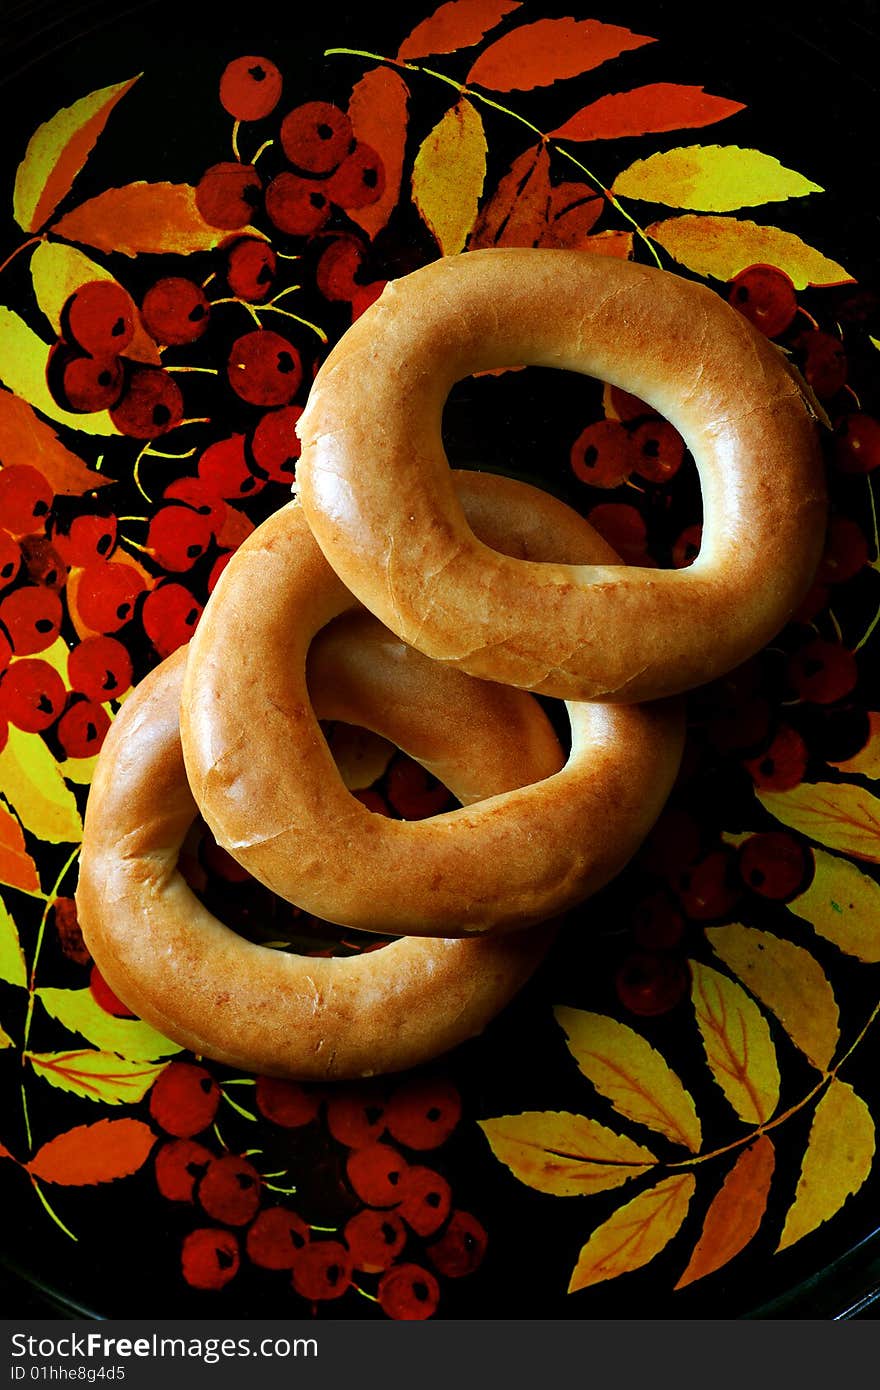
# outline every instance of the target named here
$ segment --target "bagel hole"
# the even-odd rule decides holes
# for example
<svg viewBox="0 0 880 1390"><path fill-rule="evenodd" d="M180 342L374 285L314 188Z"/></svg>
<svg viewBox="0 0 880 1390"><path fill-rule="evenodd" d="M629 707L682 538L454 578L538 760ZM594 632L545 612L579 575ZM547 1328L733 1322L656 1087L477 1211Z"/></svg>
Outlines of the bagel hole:
<svg viewBox="0 0 880 1390"><path fill-rule="evenodd" d="M452 468L502 474L539 487L585 515L627 564L651 568L686 568L699 554L702 520L702 499L697 471L689 452L675 429L646 403L616 387L572 371L530 366L509 368L465 378L454 385L444 406L441 428L445 451Z"/></svg>

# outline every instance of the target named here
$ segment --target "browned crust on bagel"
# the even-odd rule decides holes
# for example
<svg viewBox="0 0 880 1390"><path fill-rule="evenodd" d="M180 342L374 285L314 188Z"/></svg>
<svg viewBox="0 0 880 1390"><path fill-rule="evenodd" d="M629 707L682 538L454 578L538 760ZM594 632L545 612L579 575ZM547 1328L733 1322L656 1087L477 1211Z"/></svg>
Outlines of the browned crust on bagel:
<svg viewBox="0 0 880 1390"><path fill-rule="evenodd" d="M392 631L430 656L484 677L563 698L635 701L675 693L703 683L740 663L771 639L790 617L812 581L822 548L826 507L822 462L807 392L779 351L713 291L667 271L570 250L491 249L438 260L390 285L335 346L317 376L298 429L304 446L297 472L301 501L313 532L339 577ZM685 571L527 563L497 555L476 538L457 498L440 437L441 413L452 384L472 372L519 362L569 369L607 380L642 398L679 429L695 457L702 483L705 523L699 559Z"/></svg>

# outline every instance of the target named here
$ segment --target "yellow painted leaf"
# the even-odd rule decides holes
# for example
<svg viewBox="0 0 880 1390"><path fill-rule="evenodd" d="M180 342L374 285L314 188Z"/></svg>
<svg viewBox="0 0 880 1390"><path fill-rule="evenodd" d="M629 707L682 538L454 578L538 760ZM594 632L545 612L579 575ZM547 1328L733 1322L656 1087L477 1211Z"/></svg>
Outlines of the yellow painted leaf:
<svg viewBox="0 0 880 1390"><path fill-rule="evenodd" d="M626 1025L610 1017L564 1007L554 1009L555 1017L565 1033L569 1048L580 1070L619 1113L659 1133L695 1152L699 1150L702 1138L700 1124L692 1097L661 1055L640 1035Z"/></svg>
<svg viewBox="0 0 880 1390"><path fill-rule="evenodd" d="M27 970L16 925L4 902L0 898L0 979L10 984L23 987L27 987Z"/></svg>
<svg viewBox="0 0 880 1390"><path fill-rule="evenodd" d="M712 212L724 212L824 191L820 187L761 151L733 146L697 145L658 152L633 163L615 179L612 190L617 195L676 207Z"/></svg>
<svg viewBox="0 0 880 1390"><path fill-rule="evenodd" d="M766 1210L775 1163L775 1151L771 1140L765 1133L740 1154L708 1209L702 1231L687 1267L675 1287L681 1288L723 1267L745 1247L757 1232Z"/></svg>
<svg viewBox="0 0 880 1390"><path fill-rule="evenodd" d="M842 950L866 963L877 963L880 959L880 885L848 860L818 849L814 851L815 873L812 882L804 892L787 904L791 912L811 924L818 935L832 942Z"/></svg>
<svg viewBox="0 0 880 1390"><path fill-rule="evenodd" d="M14 1046L14 1041L0 1024L0 1050ZM4 1155L0 1150L0 1158Z"/></svg>
<svg viewBox="0 0 880 1390"><path fill-rule="evenodd" d="M13 807L25 828L42 840L52 843L80 843L82 836L82 823L74 796L65 783L54 759L39 734L24 732L10 725L7 745L0 753L0 791Z"/></svg>
<svg viewBox="0 0 880 1390"><path fill-rule="evenodd" d="M777 1018L794 1043L818 1069L824 1070L831 1061L839 1039L839 1012L832 988L819 964L807 950L771 933L739 924L707 929L706 938L721 960Z"/></svg>
<svg viewBox="0 0 880 1390"><path fill-rule="evenodd" d="M787 273L797 289L850 282L854 279L841 265L826 257L795 234L776 227L757 224L751 221L725 216L687 214L651 224L646 230L675 260L701 275L727 282L752 264L770 264Z"/></svg>
<svg viewBox="0 0 880 1390"><path fill-rule="evenodd" d="M0 380L9 389L53 421L92 435L119 435L107 411L84 414L69 412L57 405L48 387L46 373L50 344L41 339L15 312L4 306L0 306Z"/></svg>
<svg viewBox="0 0 880 1390"><path fill-rule="evenodd" d="M113 251L132 257L142 253L162 253L187 254L214 249L229 238L228 230L213 227L204 221L196 206L194 186L186 184L136 182L122 187L109 189L75 208L50 229L57 235L108 253ZM265 239L264 234L248 225L238 234Z"/></svg>
<svg viewBox="0 0 880 1390"><path fill-rule="evenodd" d="M851 758L843 762L829 764L847 775L859 775L872 780L880 780L880 711L868 711L869 735L865 745Z"/></svg>
<svg viewBox="0 0 880 1390"><path fill-rule="evenodd" d="M604 1223L597 1228L582 1249L568 1288L570 1293L643 1267L665 1248L678 1232L685 1218L695 1187L695 1177L689 1173L682 1173L665 1179L620 1208Z"/></svg>
<svg viewBox="0 0 880 1390"><path fill-rule="evenodd" d="M0 803L0 883L19 889L24 892L32 894L40 891L39 878L34 860L26 850L24 836L19 821L1 801Z"/></svg>
<svg viewBox="0 0 880 1390"><path fill-rule="evenodd" d="M449 109L423 142L415 158L412 175L412 195L416 206L444 255L458 254L462 250L475 221L485 178L487 143L481 117L472 103L463 98Z"/></svg>
<svg viewBox="0 0 880 1390"><path fill-rule="evenodd" d="M61 109L51 118L37 128L30 140L16 175L13 198L13 208L16 221L26 231L36 231L42 226L71 187L74 180L86 162L114 107L138 79L139 75L130 80L98 90Z"/></svg>
<svg viewBox="0 0 880 1390"><path fill-rule="evenodd" d="M79 1034L103 1052L118 1054L129 1061L153 1061L179 1053L183 1049L141 1020L110 1015L97 1003L90 989L67 989L44 987L36 991L46 1012L70 1031Z"/></svg>
<svg viewBox="0 0 880 1390"><path fill-rule="evenodd" d="M345 786L353 791L369 788L384 774L396 750L391 742L371 732L340 721L335 723L327 731L328 744Z"/></svg>
<svg viewBox="0 0 880 1390"><path fill-rule="evenodd" d="M76 785L90 785L93 778L98 758L97 754L91 757L83 758L68 758L59 764L59 769L65 781L74 783ZM109 708L106 704L104 708L109 712Z"/></svg>
<svg viewBox="0 0 880 1390"><path fill-rule="evenodd" d="M817 1105L793 1203L788 1212L777 1250L788 1248L838 1212L848 1198L858 1190L870 1174L875 1148L875 1127L867 1106L849 1084L833 1078L826 1092Z"/></svg>
<svg viewBox="0 0 880 1390"><path fill-rule="evenodd" d="M692 1000L708 1063L715 1079L739 1117L747 1123L762 1123L771 1117L778 1103L780 1078L775 1048L767 1021L752 999L736 982L700 962L691 961L692 985Z"/></svg>
<svg viewBox="0 0 880 1390"><path fill-rule="evenodd" d="M802 833L812 840L833 850L872 862L880 862L880 800L865 788L848 784L820 783L802 783L791 790L756 792L758 800L770 814L783 824Z"/></svg>
<svg viewBox="0 0 880 1390"><path fill-rule="evenodd" d="M119 285L114 276L75 247L59 242L41 242L32 255L30 266L36 299L41 309L58 334L60 330L61 313L66 301L82 286L93 281L104 281ZM125 350L125 357L152 364L158 364L162 361L157 345L144 328L136 305L128 294L135 331Z"/></svg>
<svg viewBox="0 0 880 1390"><path fill-rule="evenodd" d="M111 477L88 468L82 460L61 443L53 429L39 417L31 404L10 391L0 388L0 455L5 465L28 464L38 468L58 495L80 495L114 481Z"/></svg>
<svg viewBox="0 0 880 1390"><path fill-rule="evenodd" d="M141 1100L167 1064L128 1060L113 1054L89 1050L46 1053L28 1053L27 1057L36 1074L57 1088L87 1099L108 1104L134 1103Z"/></svg>
<svg viewBox="0 0 880 1390"><path fill-rule="evenodd" d="M561 1196L582 1195L614 1188L646 1170L657 1161L650 1151L593 1120L566 1112L528 1112L500 1117L479 1122L495 1157L509 1168L515 1177L528 1186L543 1192Z"/></svg>
<svg viewBox="0 0 880 1390"><path fill-rule="evenodd" d="M372 238L384 227L399 198L406 146L409 90L402 77L392 69L382 66L367 71L353 87L348 108L348 113L355 139L376 151L381 156L385 179L383 192L375 202L359 209L350 209L348 215Z"/></svg>

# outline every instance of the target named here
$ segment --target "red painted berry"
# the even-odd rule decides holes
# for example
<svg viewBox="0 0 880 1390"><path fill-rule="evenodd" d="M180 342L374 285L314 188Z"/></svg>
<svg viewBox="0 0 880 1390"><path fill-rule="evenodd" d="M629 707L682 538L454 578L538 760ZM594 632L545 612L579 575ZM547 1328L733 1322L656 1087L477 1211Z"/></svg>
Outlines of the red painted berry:
<svg viewBox="0 0 880 1390"><path fill-rule="evenodd" d="M53 490L41 473L29 465L8 465L0 469L0 528L14 536L24 536L40 528L49 512L54 498Z"/></svg>
<svg viewBox="0 0 880 1390"><path fill-rule="evenodd" d="M312 181L286 170L278 175L267 186L265 197L266 213L275 227L286 235L307 237L318 231L328 220L331 208L326 192Z"/></svg>
<svg viewBox="0 0 880 1390"><path fill-rule="evenodd" d="M224 109L237 120L250 121L262 119L273 111L279 100L282 88L282 76L277 66L267 58L246 55L229 62L221 75L219 90L220 102Z"/></svg>
<svg viewBox="0 0 880 1390"><path fill-rule="evenodd" d="M219 1290L229 1283L238 1271L240 1258L237 1239L233 1233L222 1229L203 1229L192 1230L184 1239L181 1257L181 1266L184 1279L193 1287L205 1290Z"/></svg>
<svg viewBox="0 0 880 1390"><path fill-rule="evenodd" d="M188 1138L202 1131L213 1121L220 1099L220 1089L216 1081L206 1069L193 1063L174 1061L161 1073L150 1092L150 1113L163 1130L177 1137Z"/></svg>
<svg viewBox="0 0 880 1390"><path fill-rule="evenodd" d="M235 393L251 404L262 406L275 406L286 405L296 393L302 381L302 366L299 352L288 340L271 330L260 329L241 336L233 345L227 365L228 378Z"/></svg>
<svg viewBox="0 0 880 1390"><path fill-rule="evenodd" d="M350 1285L352 1269L350 1253L341 1242L333 1240L311 1241L297 1252L292 1268L292 1282L294 1290L308 1300L314 1302L334 1299L344 1294Z"/></svg>
<svg viewBox="0 0 880 1390"><path fill-rule="evenodd" d="M686 964L677 958L664 953L636 952L627 957L615 975L615 989L622 1004L632 1013L645 1017L656 1016L668 1012L677 1005L687 992L689 980Z"/></svg>
<svg viewBox="0 0 880 1390"><path fill-rule="evenodd" d="M354 1150L349 1154L346 1167L349 1180L353 1189L364 1202L372 1206L389 1207L397 1204L401 1196L401 1181L409 1165L392 1145L378 1142Z"/></svg>
<svg viewBox="0 0 880 1390"><path fill-rule="evenodd" d="M56 899L52 909L52 914L61 949L65 956L79 965L88 965L92 958L85 944L79 924L75 899L63 896Z"/></svg>
<svg viewBox="0 0 880 1390"><path fill-rule="evenodd" d="M433 1235L445 1221L451 1209L451 1192L449 1184L440 1174L423 1165L416 1165L409 1168L402 1174L399 1187L400 1199L397 1209L411 1229L421 1236Z"/></svg>
<svg viewBox="0 0 880 1390"><path fill-rule="evenodd" d="M836 428L833 452L833 457L836 468L843 473L868 473L880 466L880 421L863 412L855 412L844 417Z"/></svg>
<svg viewBox="0 0 880 1390"><path fill-rule="evenodd" d="M360 801L372 813L391 817L392 813L390 806L379 792L372 788L354 790L352 794L356 800Z"/></svg>
<svg viewBox="0 0 880 1390"><path fill-rule="evenodd" d="M728 300L738 311L767 336L773 338L783 332L793 322L798 306L794 284L786 273L773 266L758 264L746 268L733 278Z"/></svg>
<svg viewBox="0 0 880 1390"><path fill-rule="evenodd" d="M626 563L636 565L651 565L647 552L647 528L643 518L636 508L628 504L608 503L594 507L587 517L598 532L617 552Z"/></svg>
<svg viewBox="0 0 880 1390"><path fill-rule="evenodd" d="M123 435L146 440L157 438L178 424L183 417L183 399L180 389L170 374L162 368L140 366L133 369L122 397L118 404L110 413L114 425Z"/></svg>
<svg viewBox="0 0 880 1390"><path fill-rule="evenodd" d="M725 916L731 912L740 895L739 883L734 871L735 867L733 854L726 848L711 851L701 859L686 868L679 878L676 885L683 910L691 920L711 920Z"/></svg>
<svg viewBox="0 0 880 1390"><path fill-rule="evenodd" d="M256 1082L256 1105L261 1114L274 1123L284 1128L298 1128L309 1123L317 1115L319 1107L319 1097L316 1092L299 1083L261 1075Z"/></svg>
<svg viewBox="0 0 880 1390"><path fill-rule="evenodd" d="M71 650L68 659L68 677L71 688L99 704L117 698L130 688L133 680L132 662L126 647L118 640L109 636L99 635L86 638Z"/></svg>
<svg viewBox="0 0 880 1390"><path fill-rule="evenodd" d="M631 436L634 471L642 478L655 483L664 483L677 473L684 459L685 447L682 437L666 420L648 420L637 426Z"/></svg>
<svg viewBox="0 0 880 1390"><path fill-rule="evenodd" d="M266 299L274 284L277 271L277 259L275 251L266 241L252 237L244 237L235 242L227 251L226 278L231 292L240 299L253 303L259 303Z"/></svg>
<svg viewBox="0 0 880 1390"><path fill-rule="evenodd" d="M329 102L314 101L297 107L286 116L281 124L280 139L284 153L291 164L308 173L325 175L336 169L352 148L353 140L351 121L345 112Z"/></svg>
<svg viewBox="0 0 880 1390"><path fill-rule="evenodd" d="M214 532L211 517L202 515L187 507L171 505L160 508L151 518L145 546L157 563L170 572L184 572L192 568L210 546Z"/></svg>
<svg viewBox="0 0 880 1390"><path fill-rule="evenodd" d="M96 1003L108 1014L115 1017L134 1017L133 1011L124 1004L106 982L97 965L92 964L89 980L89 990Z"/></svg>
<svg viewBox="0 0 880 1390"><path fill-rule="evenodd" d="M4 588L14 580L18 573L21 563L23 553L22 548L8 532L0 530L0 588Z"/></svg>
<svg viewBox="0 0 880 1390"><path fill-rule="evenodd" d="M82 570L76 592L76 605L83 624L96 633L111 633L121 629L133 616L135 602L146 586L143 576L130 565L111 561L96 561Z"/></svg>
<svg viewBox="0 0 880 1390"><path fill-rule="evenodd" d="M222 553L218 556L213 565L209 574L206 587L209 595L212 593L222 574L227 565L233 556L234 552L230 550Z"/></svg>
<svg viewBox="0 0 880 1390"><path fill-rule="evenodd" d="M818 330L808 330L798 338L798 345L806 354L803 369L804 378L821 399L830 399L847 383L848 363L843 345L839 338Z"/></svg>
<svg viewBox="0 0 880 1390"><path fill-rule="evenodd" d="M679 944L684 933L684 919L666 891L658 891L638 904L633 913L633 936L637 945L647 951L669 950Z"/></svg>
<svg viewBox="0 0 880 1390"><path fill-rule="evenodd" d="M41 732L49 728L58 717L66 702L67 692L60 676L50 664L38 658L24 658L13 663L5 673L0 684L0 711L9 723L26 732Z"/></svg>
<svg viewBox="0 0 880 1390"><path fill-rule="evenodd" d="M25 565L29 578L35 583L57 592L64 589L68 575L68 566L55 546L45 536L30 536L23 538L20 544L20 557L24 559ZM0 532L0 560L2 560L3 540L15 547L15 542L3 532ZM0 587L3 587L3 567L0 563ZM19 547L16 547L16 570L18 567Z"/></svg>
<svg viewBox="0 0 880 1390"><path fill-rule="evenodd" d="M699 826L690 813L675 807L668 807L661 815L645 841L640 854L641 861L648 870L664 878L670 879L675 877L695 861L700 853L701 837Z"/></svg>
<svg viewBox="0 0 880 1390"><path fill-rule="evenodd" d="M855 576L869 563L869 551L867 538L857 522L845 516L836 516L831 520L824 554L817 573L817 581L827 584L842 583Z"/></svg>
<svg viewBox="0 0 880 1390"><path fill-rule="evenodd" d="M798 731L788 725L780 725L767 749L762 753L744 764L756 786L762 789L778 791L789 790L800 784L804 777L808 760L808 751L803 738Z"/></svg>
<svg viewBox="0 0 880 1390"><path fill-rule="evenodd" d="M0 673L4 672L9 666L12 660L13 652L12 646L5 631L0 626Z"/></svg>
<svg viewBox="0 0 880 1390"><path fill-rule="evenodd" d="M245 450L245 435L239 434L215 442L207 447L199 458L198 475L208 489L219 497L230 499L256 495L265 485L265 480L257 477L250 471Z"/></svg>
<svg viewBox="0 0 880 1390"><path fill-rule="evenodd" d="M64 713L58 724L58 739L67 756L73 758L84 758L93 756L100 750L110 726L110 719L103 707L83 697L76 699Z"/></svg>
<svg viewBox="0 0 880 1390"><path fill-rule="evenodd" d="M270 481L291 484L295 477L296 463L300 456L301 444L296 432L296 425L302 414L302 407L294 404L264 413L255 429L249 445L254 464Z"/></svg>
<svg viewBox="0 0 880 1390"><path fill-rule="evenodd" d="M167 1141L157 1150L154 1166L158 1190L167 1200L179 1202L193 1202L196 1183L203 1176L214 1157L210 1150L192 1139L185 1138Z"/></svg>
<svg viewBox="0 0 880 1390"><path fill-rule="evenodd" d="M610 417L626 422L650 416L656 418L656 412L642 400L616 386L608 386L606 390L606 410Z"/></svg>
<svg viewBox="0 0 880 1390"><path fill-rule="evenodd" d="M61 328L63 337L92 356L104 358L121 354L130 342L135 330L135 312L131 297L113 280L95 280L80 287L66 302L61 314Z"/></svg>
<svg viewBox="0 0 880 1390"><path fill-rule="evenodd" d="M395 1140L409 1148L417 1150L433 1149L447 1140L459 1122L461 1115L461 1101L457 1088L449 1081L443 1078L421 1080L415 1077L401 1082L394 1088L388 1103L386 1113L387 1130Z"/></svg>
<svg viewBox="0 0 880 1390"><path fill-rule="evenodd" d="M632 453L630 435L617 420L604 419L587 426L580 434L571 447L570 461L573 472L579 480L589 485L605 489L615 488L624 483L631 473L634 461Z"/></svg>
<svg viewBox="0 0 880 1390"><path fill-rule="evenodd" d="M441 1275L452 1278L463 1277L472 1273L478 1268L484 1256L488 1238L485 1229L473 1215L465 1211L452 1211L447 1227L441 1236L426 1247L430 1261Z"/></svg>
<svg viewBox="0 0 880 1390"><path fill-rule="evenodd" d="M202 288L192 280L178 276L161 278L148 290L142 302L141 312L144 325L156 342L165 345L184 345L198 340L207 330L210 320L210 304Z"/></svg>
<svg viewBox="0 0 880 1390"><path fill-rule="evenodd" d="M790 657L788 670L791 682L801 699L812 703L825 704L831 703L850 693L858 681L858 669L855 655L840 643L817 639L807 643Z"/></svg>
<svg viewBox="0 0 880 1390"><path fill-rule="evenodd" d="M203 478L184 477L176 479L166 487L162 495L163 500L180 504L210 521L213 535L219 534L227 520L229 510L223 501Z"/></svg>
<svg viewBox="0 0 880 1390"><path fill-rule="evenodd" d="M407 1234L403 1221L395 1212L364 1209L349 1219L344 1230L344 1239L349 1250L354 1268L367 1273L378 1273L388 1269L406 1245Z"/></svg>
<svg viewBox="0 0 880 1390"><path fill-rule="evenodd" d="M439 1286L435 1277L428 1271L413 1262L393 1267L383 1275L378 1287L378 1298L383 1311L393 1320L423 1320L433 1315L439 1303Z"/></svg>
<svg viewBox="0 0 880 1390"><path fill-rule="evenodd" d="M328 1129L332 1136L344 1145L354 1149L374 1144L385 1131L385 1106L387 1098L387 1087L380 1081L364 1081L333 1090L328 1097L326 1115Z"/></svg>
<svg viewBox="0 0 880 1390"><path fill-rule="evenodd" d="M698 523L687 527L682 531L673 545L672 556L672 562L674 567L679 569L689 567L696 559L700 551L702 540L702 525Z"/></svg>
<svg viewBox="0 0 880 1390"><path fill-rule="evenodd" d="M62 341L51 349L47 365L47 383L54 400L64 409L77 413L90 413L112 409L119 401L125 385L125 375L121 357L96 357L75 350Z"/></svg>
<svg viewBox="0 0 880 1390"><path fill-rule="evenodd" d="M381 158L373 148L360 141L326 182L327 195L331 202L348 211L360 209L374 203L381 197L385 187L385 171Z"/></svg>
<svg viewBox="0 0 880 1390"><path fill-rule="evenodd" d="M85 514L74 518L67 531L57 530L53 535L53 542L67 563L72 566L84 567L98 559L108 559L115 548L117 535L117 518L112 514L105 515Z"/></svg>
<svg viewBox="0 0 880 1390"><path fill-rule="evenodd" d="M23 586L8 593L0 602L0 622L6 630L15 653L20 656L35 654L51 646L60 631L63 615L61 600L55 591L39 584Z"/></svg>
<svg viewBox="0 0 880 1390"><path fill-rule="evenodd" d="M262 180L254 167L234 162L222 162L208 168L200 178L195 191L196 206L204 221L213 227L236 231L246 226L262 200Z"/></svg>
<svg viewBox="0 0 880 1390"><path fill-rule="evenodd" d="M251 1163L239 1156L231 1153L212 1159L198 1186L198 1198L206 1213L215 1219L230 1225L246 1225L253 1219L259 1206L261 1183L260 1175Z"/></svg>
<svg viewBox="0 0 880 1390"><path fill-rule="evenodd" d="M386 788L387 799L402 818L409 820L417 820L429 817L451 808L452 798L447 788L421 766L401 752L393 758L388 770Z"/></svg>
<svg viewBox="0 0 880 1390"><path fill-rule="evenodd" d="M740 872L744 881L761 896L775 900L784 900L802 891L808 866L808 855L803 846L791 835L785 832L768 832L751 836L740 846L739 857Z"/></svg>
<svg viewBox="0 0 880 1390"><path fill-rule="evenodd" d="M349 236L340 236L331 240L321 255L316 268L316 281L318 288L325 298L331 301L351 302L361 287L355 279L364 257L364 248L356 238Z"/></svg>
<svg viewBox="0 0 880 1390"><path fill-rule="evenodd" d="M270 1207L259 1212L247 1233L246 1250L252 1262L262 1268L277 1270L292 1269L299 1253L311 1240L311 1230L307 1223L294 1213L282 1207Z"/></svg>
<svg viewBox="0 0 880 1390"><path fill-rule="evenodd" d="M148 594L143 606L142 615L144 630L160 657L166 657L190 640L203 611L202 606L188 589L177 583L172 582L159 585Z"/></svg>

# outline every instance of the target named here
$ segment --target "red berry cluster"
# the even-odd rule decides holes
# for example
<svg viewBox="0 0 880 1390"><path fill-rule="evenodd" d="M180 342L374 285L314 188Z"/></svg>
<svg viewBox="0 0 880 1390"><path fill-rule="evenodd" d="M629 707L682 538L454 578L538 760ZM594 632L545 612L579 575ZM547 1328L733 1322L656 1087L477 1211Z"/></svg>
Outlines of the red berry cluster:
<svg viewBox="0 0 880 1390"><path fill-rule="evenodd" d="M171 1202L196 1206L208 1221L185 1234L181 1251L181 1275L192 1287L216 1291L231 1282L245 1257L260 1268L287 1274L294 1292L316 1307L355 1290L374 1299L391 1319L424 1319L434 1314L440 1298L439 1277L456 1278L472 1273L483 1259L487 1234L473 1215L454 1206L448 1181L420 1158L449 1139L462 1115L458 1091L448 1080L412 1077L396 1083L360 1083L323 1091L268 1077L257 1077L254 1094L258 1112L277 1131L301 1134L320 1125L340 1156L336 1198L341 1214L339 1225L319 1227L276 1199L268 1175L261 1174L254 1155L215 1150L208 1132L217 1117L223 1087L204 1066L174 1060L151 1089L149 1105L153 1119L169 1137L155 1153L155 1177L160 1193ZM292 1176L296 1177L297 1148L292 1148Z"/></svg>

